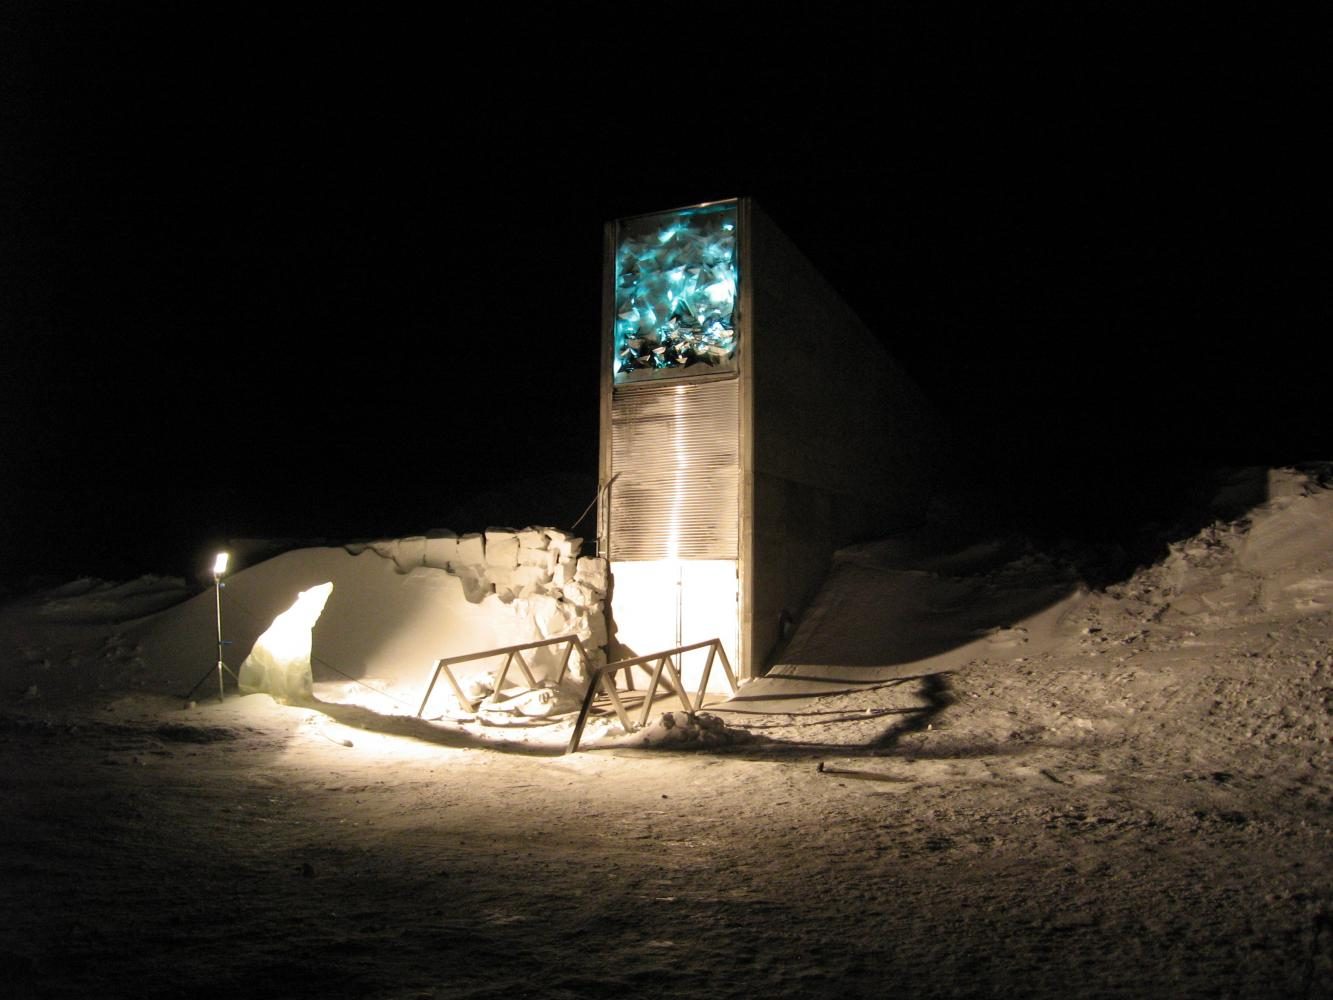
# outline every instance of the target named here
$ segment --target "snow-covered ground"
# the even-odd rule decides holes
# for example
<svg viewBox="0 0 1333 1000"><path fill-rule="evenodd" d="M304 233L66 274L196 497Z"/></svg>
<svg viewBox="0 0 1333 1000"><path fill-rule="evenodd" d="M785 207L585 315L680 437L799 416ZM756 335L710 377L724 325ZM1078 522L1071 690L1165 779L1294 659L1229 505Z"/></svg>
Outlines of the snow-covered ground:
<svg viewBox="0 0 1333 1000"><path fill-rule="evenodd" d="M561 724L525 723L526 743L500 726L434 724L412 719L422 680L351 667L388 661L382 645L315 638L317 694L346 701L366 684L382 686L386 716L355 705L281 706L265 695L180 698L212 661L212 591L190 597L179 580L84 581L12 600L0 614L0 748L5 820L0 825L0 980L9 996L535 997L720 996L1333 997L1333 497L1326 468L1270 471L1267 502L1173 541L1164 557L1103 588L1086 586L1069 554L1008 539L900 538L844 551L774 672L701 720L676 714L626 738L604 725L596 750L560 756ZM251 640L297 591L354 566L366 623L393 614L400 650L415 650L437 586L377 568L374 555L313 550L266 563L275 595L236 636ZM320 668L330 658L363 684ZM364 606L381 590L398 606Z"/></svg>

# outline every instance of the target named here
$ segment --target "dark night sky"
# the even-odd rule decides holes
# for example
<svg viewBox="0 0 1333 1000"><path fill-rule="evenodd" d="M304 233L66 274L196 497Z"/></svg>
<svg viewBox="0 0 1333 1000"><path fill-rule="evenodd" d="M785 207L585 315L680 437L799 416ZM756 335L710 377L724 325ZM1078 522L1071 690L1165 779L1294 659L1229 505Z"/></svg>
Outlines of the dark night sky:
<svg viewBox="0 0 1333 1000"><path fill-rule="evenodd" d="M411 19L382 7L311 6L304 15L228 4L29 4L0 22L0 325L4 338L0 561L9 580L37 570L190 573L195 556L228 535L342 537L485 527L473 520L569 523L591 497L595 474L601 226L608 218L741 194L754 195L840 291L977 450L978 475L1108 482L1174 465L1280 463L1328 456L1326 267L1327 167L1314 153L1326 119L1319 62L1304 52L1313 25L1235 19L1225 24L1125 15L1109 7L980 6L972 13L891 13L840 22L781 21L715 8L708 30L673 12L529 16L518 8Z"/></svg>

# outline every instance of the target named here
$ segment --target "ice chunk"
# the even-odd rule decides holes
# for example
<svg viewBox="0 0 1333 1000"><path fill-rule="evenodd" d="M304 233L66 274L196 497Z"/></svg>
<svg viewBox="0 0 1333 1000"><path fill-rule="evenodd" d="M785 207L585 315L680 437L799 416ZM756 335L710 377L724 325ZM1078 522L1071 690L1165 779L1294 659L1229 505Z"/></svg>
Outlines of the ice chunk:
<svg viewBox="0 0 1333 1000"><path fill-rule="evenodd" d="M757 738L747 730L731 726L717 716L705 713L689 713L678 711L664 713L655 723L620 741L623 745L644 746L703 747L750 742Z"/></svg>
<svg viewBox="0 0 1333 1000"><path fill-rule="evenodd" d="M603 594L607 591L608 587L606 559L599 557L583 557L578 560L575 580Z"/></svg>
<svg viewBox="0 0 1333 1000"><path fill-rule="evenodd" d="M583 627L578 634L587 646L603 647L607 642L608 637L606 628L605 615L600 611L588 611L583 618Z"/></svg>
<svg viewBox="0 0 1333 1000"><path fill-rule="evenodd" d="M529 598L529 608L539 631L544 638L567 634L570 630L570 626L573 609L567 604L552 596L536 595Z"/></svg>
<svg viewBox="0 0 1333 1000"><path fill-rule="evenodd" d="M562 593L566 600L580 609L585 608L595 603L600 599L599 595L583 584L578 582L569 582L562 589Z"/></svg>
<svg viewBox="0 0 1333 1000"><path fill-rule="evenodd" d="M486 533L485 554L486 565L490 567L513 568L518 565L519 542L514 533L487 529Z"/></svg>
<svg viewBox="0 0 1333 1000"><path fill-rule="evenodd" d="M393 558L397 572L406 573L414 568L425 565L427 542L425 536L411 536L397 539L393 549Z"/></svg>
<svg viewBox="0 0 1333 1000"><path fill-rule="evenodd" d="M558 553L561 559L576 559L582 550L583 540L577 537L566 536L558 540L552 539L551 548Z"/></svg>
<svg viewBox="0 0 1333 1000"><path fill-rule="evenodd" d="M312 628L318 619L333 588L332 582L327 582L300 593L292 607L278 615L267 630L260 635L238 672L238 686L244 694L267 693L280 702L302 702L311 700L313 681L311 663Z"/></svg>
<svg viewBox="0 0 1333 1000"><path fill-rule="evenodd" d="M546 549L548 544L547 536L541 529L529 528L516 533L521 549Z"/></svg>
<svg viewBox="0 0 1333 1000"><path fill-rule="evenodd" d="M550 582L550 576L542 567L530 566L519 566L512 570L500 570L508 575L507 586L518 592L524 588Z"/></svg>
<svg viewBox="0 0 1333 1000"><path fill-rule="evenodd" d="M426 540L424 561L426 566L441 569L448 569L454 563L458 561L458 539L450 532L448 535L428 536Z"/></svg>
<svg viewBox="0 0 1333 1000"><path fill-rule="evenodd" d="M558 555L554 550L546 549L536 549L520 548L518 554L518 566L538 567L542 569L548 581L557 566Z"/></svg>
<svg viewBox="0 0 1333 1000"><path fill-rule="evenodd" d="M484 672L467 677L460 683L465 697L475 704L483 700L494 692L496 677L495 672Z"/></svg>
<svg viewBox="0 0 1333 1000"><path fill-rule="evenodd" d="M459 565L452 569L462 585L465 598L469 603L476 604L481 603L487 596L493 593L493 586L484 574L482 566Z"/></svg>
<svg viewBox="0 0 1333 1000"><path fill-rule="evenodd" d="M485 550L483 536L478 533L468 533L458 538L458 563L464 566L481 566L485 564Z"/></svg>
<svg viewBox="0 0 1333 1000"><path fill-rule="evenodd" d="M518 571L514 568L500 566L486 566L486 577L495 588L497 594L505 590L516 591L517 587L514 582L514 575Z"/></svg>

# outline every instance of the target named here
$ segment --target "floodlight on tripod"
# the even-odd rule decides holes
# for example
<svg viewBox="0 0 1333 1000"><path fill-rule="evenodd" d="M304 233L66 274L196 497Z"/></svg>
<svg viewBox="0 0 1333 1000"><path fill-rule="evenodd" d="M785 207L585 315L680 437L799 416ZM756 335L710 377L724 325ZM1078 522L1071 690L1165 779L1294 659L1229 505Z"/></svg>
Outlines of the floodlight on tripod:
<svg viewBox="0 0 1333 1000"><path fill-rule="evenodd" d="M228 569L229 561L229 552L223 551L216 554L212 569L215 588L216 632L217 653L216 666L220 701L225 699L224 682L224 672L235 675L225 663L223 657L224 644L221 609L221 590L224 586L222 579ZM187 701L214 671L212 667L199 680L186 697Z"/></svg>

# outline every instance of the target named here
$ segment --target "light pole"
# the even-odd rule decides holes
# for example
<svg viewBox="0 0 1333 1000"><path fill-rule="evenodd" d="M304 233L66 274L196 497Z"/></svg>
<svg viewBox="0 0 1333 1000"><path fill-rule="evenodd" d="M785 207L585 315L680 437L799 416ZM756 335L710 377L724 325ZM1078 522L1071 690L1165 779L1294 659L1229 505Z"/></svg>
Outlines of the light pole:
<svg viewBox="0 0 1333 1000"><path fill-rule="evenodd" d="M217 632L217 671L220 702L225 698L223 682L223 676L225 668L223 657L223 640L220 595L222 584L222 576L226 572L229 560L229 553L223 551L216 554L213 570L215 586L215 597Z"/></svg>
<svg viewBox="0 0 1333 1000"><path fill-rule="evenodd" d="M224 681L224 672L232 672L226 666L223 659L223 648L225 644L223 638L220 595L223 584L221 579L227 570L229 562L229 553L224 551L216 554L212 570L215 584L215 601L217 637L217 650L216 671L218 680L220 701L225 700ZM194 694L214 671L211 667L199 680L185 697L188 707Z"/></svg>

